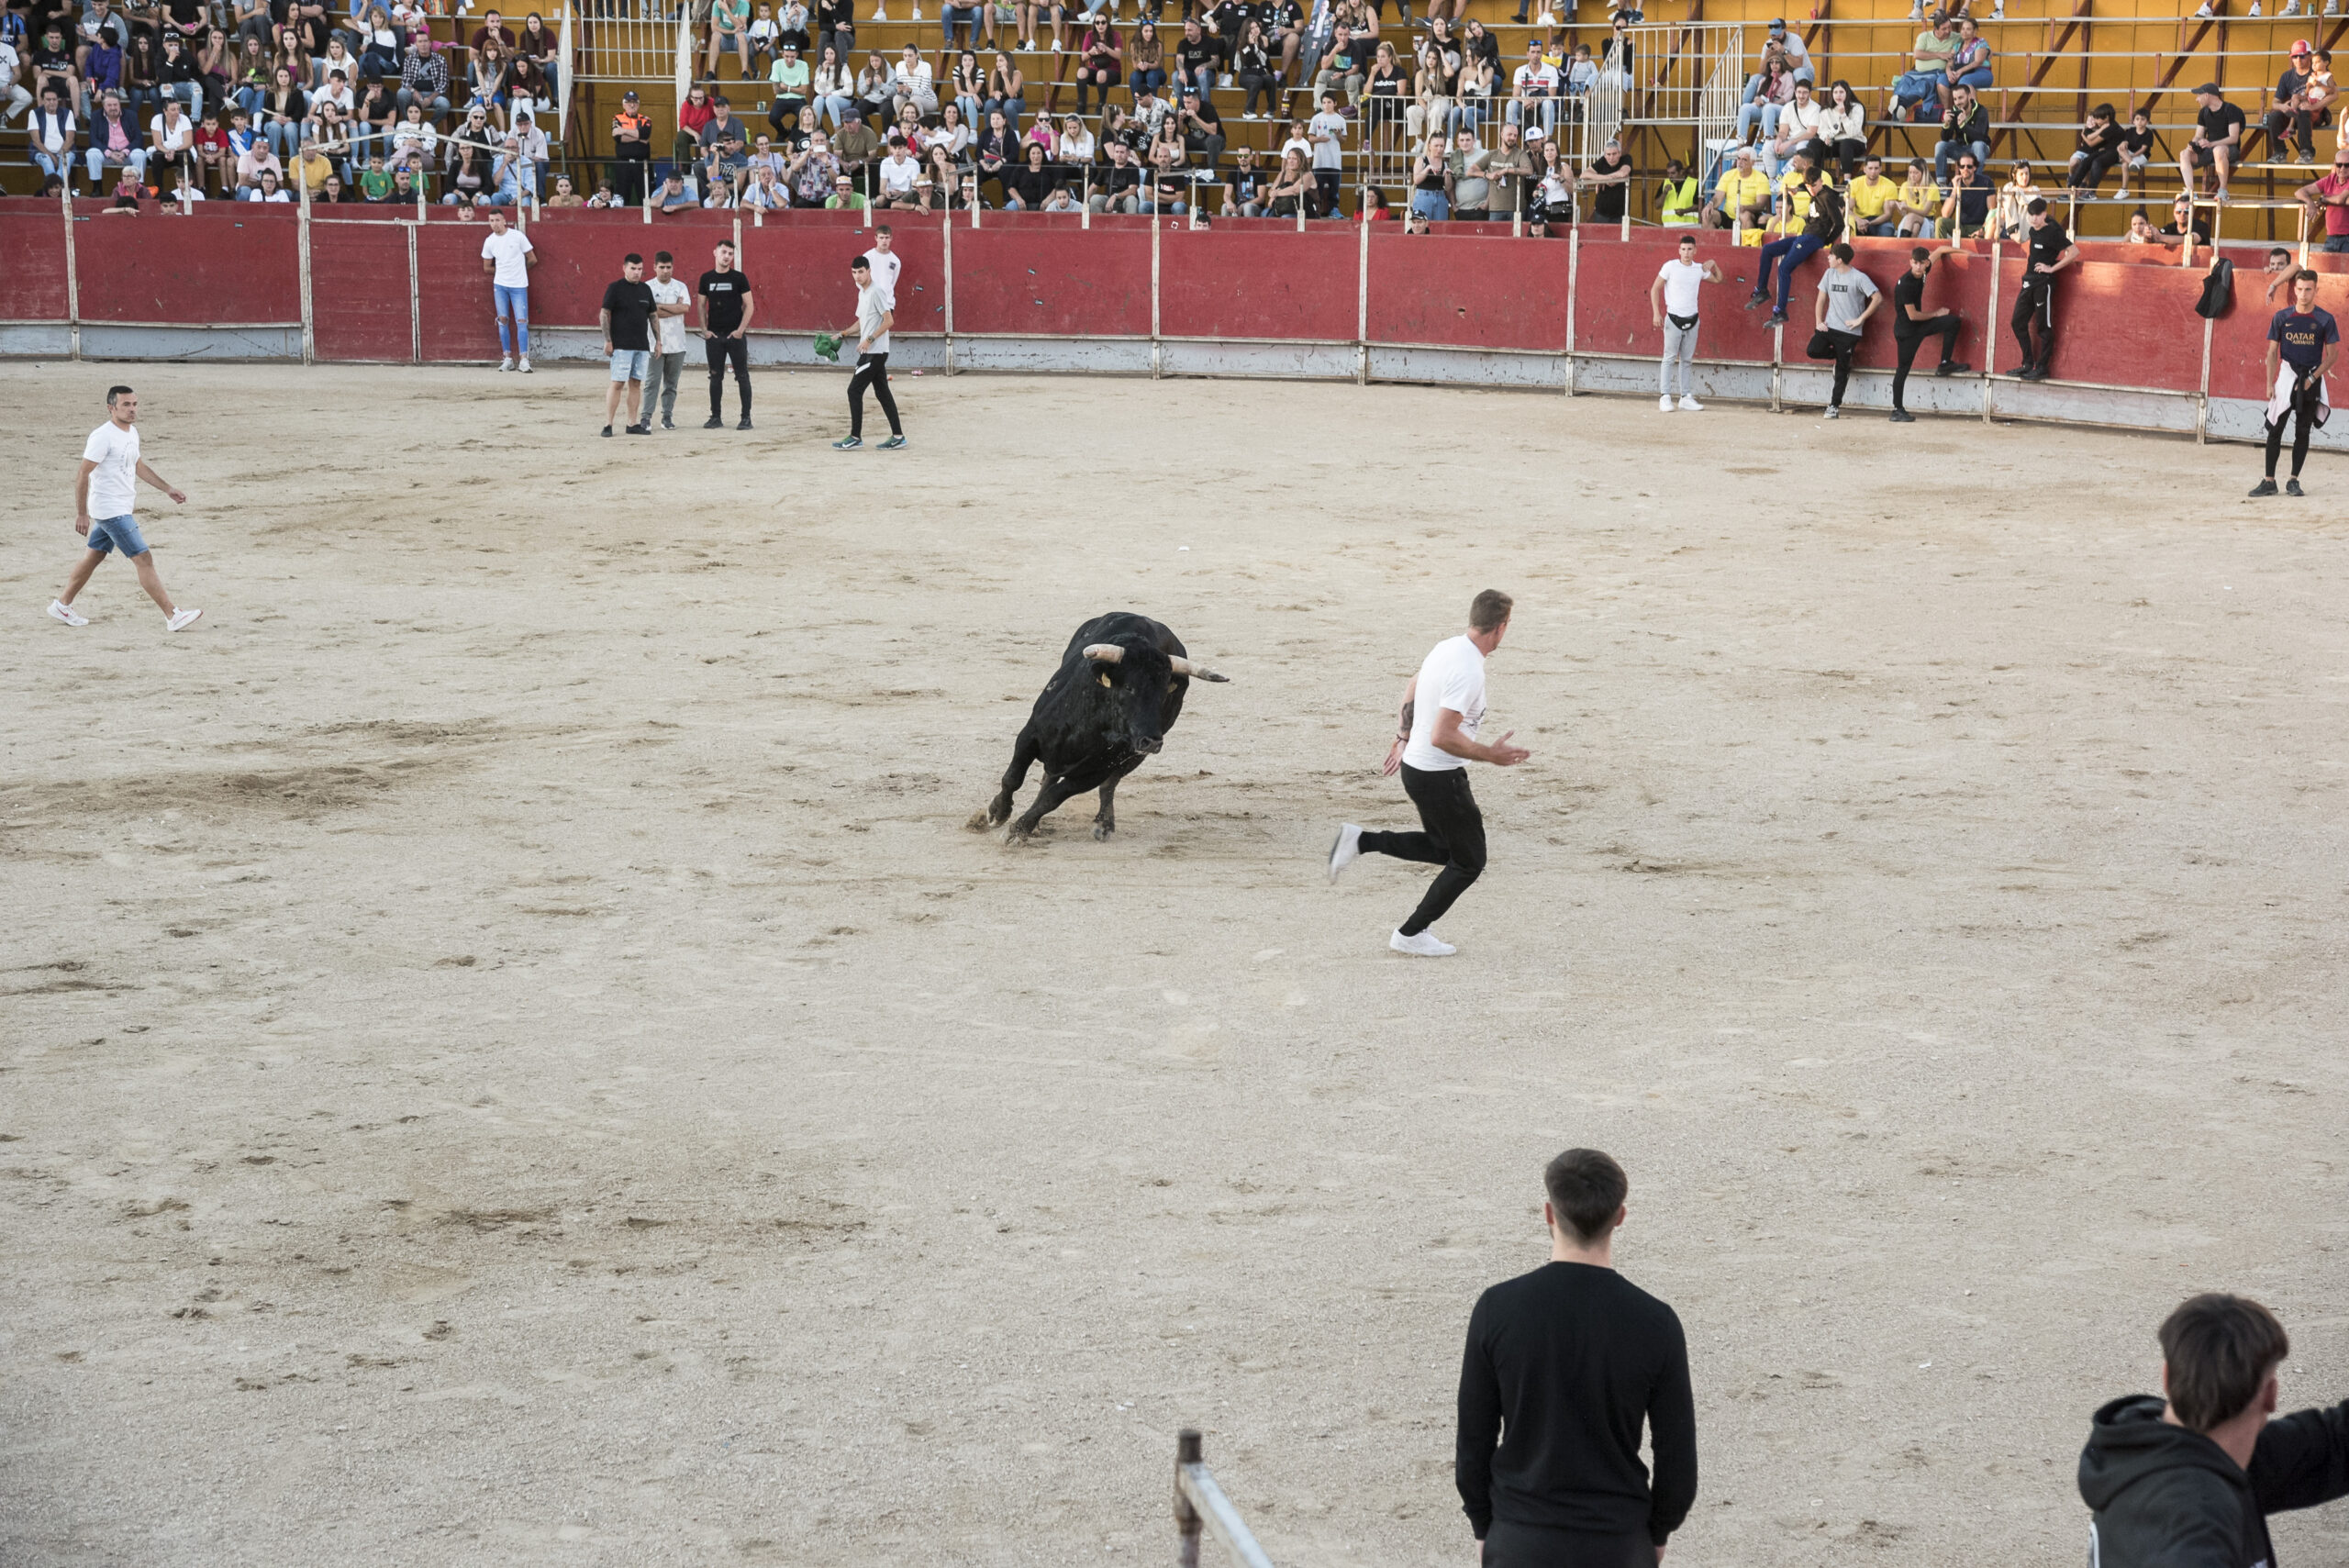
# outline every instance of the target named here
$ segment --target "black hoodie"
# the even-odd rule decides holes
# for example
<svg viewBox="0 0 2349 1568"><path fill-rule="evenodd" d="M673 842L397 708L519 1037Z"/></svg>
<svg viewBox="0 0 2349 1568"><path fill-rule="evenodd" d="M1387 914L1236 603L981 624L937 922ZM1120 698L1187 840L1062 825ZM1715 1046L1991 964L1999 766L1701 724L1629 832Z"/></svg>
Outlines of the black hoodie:
<svg viewBox="0 0 2349 1568"><path fill-rule="evenodd" d="M2314 1506L2349 1495L2349 1404L2301 1411L2269 1422L2258 1437L2248 1473L2207 1436L2161 1420L2165 1401L2150 1395L2116 1398L2097 1411L2077 1470L2079 1492L2092 1510L2090 1568L2275 1568L2266 1514Z"/></svg>

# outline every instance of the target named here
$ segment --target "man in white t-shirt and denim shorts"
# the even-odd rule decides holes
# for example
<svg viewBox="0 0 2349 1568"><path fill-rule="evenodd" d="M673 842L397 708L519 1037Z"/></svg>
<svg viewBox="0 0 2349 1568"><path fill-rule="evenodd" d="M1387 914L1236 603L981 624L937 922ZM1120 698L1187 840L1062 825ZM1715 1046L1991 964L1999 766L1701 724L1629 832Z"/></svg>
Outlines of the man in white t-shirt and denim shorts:
<svg viewBox="0 0 2349 1568"><path fill-rule="evenodd" d="M89 624L72 606L100 563L117 548L133 562L141 585L166 617L168 631L183 630L199 617L201 610L176 607L163 586L133 513L137 482L141 479L166 493L175 504L187 499L143 462L136 426L137 395L127 385L110 387L106 400L110 418L89 436L76 481L76 532L85 537L88 549L60 596L47 608L50 617L73 628Z"/></svg>
<svg viewBox="0 0 2349 1568"><path fill-rule="evenodd" d="M509 227L502 208L490 209L490 233L484 237L481 252L485 272L491 274L502 355L500 372L516 371L518 345L518 371L530 373L528 295L530 268L538 263L538 255L526 235Z"/></svg>
<svg viewBox="0 0 2349 1568"><path fill-rule="evenodd" d="M1422 832L1376 832L1342 823L1328 862L1332 881L1360 853L1372 851L1442 867L1416 909L1390 939L1392 950L1417 956L1447 956L1457 950L1435 938L1430 928L1477 878L1486 863L1483 821L1470 788L1465 764L1474 760L1505 767L1525 761L1531 752L1509 744L1513 730L1488 746L1475 739L1486 710L1484 668L1486 658L1501 643L1514 606L1510 595L1487 588L1473 600L1468 631L1435 645L1402 696L1399 730L1382 770L1391 775L1399 766L1406 793L1421 815Z"/></svg>

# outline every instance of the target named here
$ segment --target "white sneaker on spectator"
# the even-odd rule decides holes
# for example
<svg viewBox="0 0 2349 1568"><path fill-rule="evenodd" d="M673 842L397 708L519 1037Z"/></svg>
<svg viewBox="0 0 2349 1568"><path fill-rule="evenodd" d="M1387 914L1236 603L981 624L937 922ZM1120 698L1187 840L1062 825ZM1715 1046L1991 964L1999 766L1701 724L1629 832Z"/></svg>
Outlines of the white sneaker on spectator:
<svg viewBox="0 0 2349 1568"><path fill-rule="evenodd" d="M1673 397L1669 394L1659 396L1659 410L1667 413L1674 411L1675 404Z"/></svg>
<svg viewBox="0 0 2349 1568"><path fill-rule="evenodd" d="M1333 843L1329 859L1329 876L1333 883L1344 868L1360 855L1359 841L1362 830L1358 826L1343 822Z"/></svg>
<svg viewBox="0 0 2349 1568"><path fill-rule="evenodd" d="M51 617L70 627L80 627L88 625L88 620L61 600L53 600L46 611Z"/></svg>
<svg viewBox="0 0 2349 1568"><path fill-rule="evenodd" d="M524 355L519 358L518 368L520 373L532 373L532 368L528 355Z"/></svg>
<svg viewBox="0 0 2349 1568"><path fill-rule="evenodd" d="M1692 395L1683 394L1679 399L1677 406L1681 412L1703 412L1704 406Z"/></svg>
<svg viewBox="0 0 2349 1568"><path fill-rule="evenodd" d="M1456 948L1435 938L1431 931L1424 930L1415 935L1407 937L1397 929L1390 938L1390 950L1416 956L1437 957L1452 955L1457 951Z"/></svg>
<svg viewBox="0 0 2349 1568"><path fill-rule="evenodd" d="M507 373L515 370L515 359L509 355L502 359L497 370L501 373Z"/></svg>
<svg viewBox="0 0 2349 1568"><path fill-rule="evenodd" d="M2246 15L2251 17L2256 18L2262 15L2261 0L2252 0Z"/></svg>
<svg viewBox="0 0 2349 1568"><path fill-rule="evenodd" d="M167 619L167 630L174 632L181 630L195 623L202 614L201 609L183 608L173 612Z"/></svg>

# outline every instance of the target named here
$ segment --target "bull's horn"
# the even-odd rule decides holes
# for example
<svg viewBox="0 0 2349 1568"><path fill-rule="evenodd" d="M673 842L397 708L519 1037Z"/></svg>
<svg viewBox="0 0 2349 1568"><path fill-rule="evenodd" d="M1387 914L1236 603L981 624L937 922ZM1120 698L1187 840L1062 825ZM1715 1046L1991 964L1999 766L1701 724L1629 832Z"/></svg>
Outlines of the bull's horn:
<svg viewBox="0 0 2349 1568"><path fill-rule="evenodd" d="M1170 656L1170 665L1175 673L1188 677L1216 683L1228 683L1228 677L1186 658Z"/></svg>
<svg viewBox="0 0 2349 1568"><path fill-rule="evenodd" d="M1125 651L1120 646L1110 644L1092 644L1083 649L1083 657L1090 661L1115 663L1120 662Z"/></svg>

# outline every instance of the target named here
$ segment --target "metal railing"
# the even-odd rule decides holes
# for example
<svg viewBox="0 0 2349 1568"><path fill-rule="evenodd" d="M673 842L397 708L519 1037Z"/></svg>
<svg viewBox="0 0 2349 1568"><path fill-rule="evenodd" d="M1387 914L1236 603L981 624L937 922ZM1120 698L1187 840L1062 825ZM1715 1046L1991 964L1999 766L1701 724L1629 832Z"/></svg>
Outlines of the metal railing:
<svg viewBox="0 0 2349 1568"><path fill-rule="evenodd" d="M1181 1568L1198 1568L1201 1533L1212 1534L1231 1560L1244 1568L1273 1568L1272 1562L1203 1462L1201 1434L1197 1429L1186 1428L1179 1432L1175 1467L1174 1509L1178 1533L1178 1563Z"/></svg>

